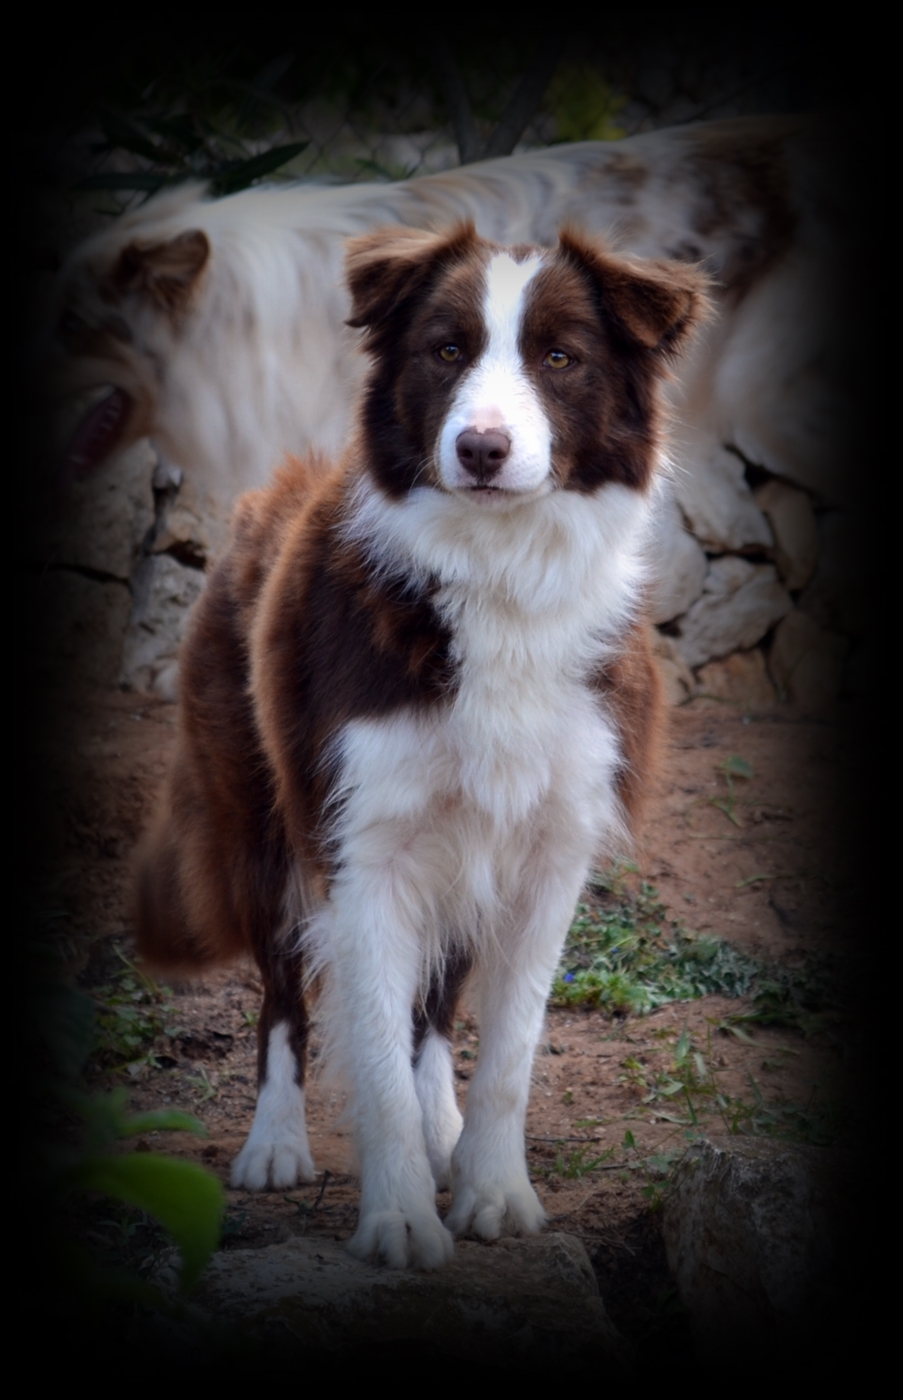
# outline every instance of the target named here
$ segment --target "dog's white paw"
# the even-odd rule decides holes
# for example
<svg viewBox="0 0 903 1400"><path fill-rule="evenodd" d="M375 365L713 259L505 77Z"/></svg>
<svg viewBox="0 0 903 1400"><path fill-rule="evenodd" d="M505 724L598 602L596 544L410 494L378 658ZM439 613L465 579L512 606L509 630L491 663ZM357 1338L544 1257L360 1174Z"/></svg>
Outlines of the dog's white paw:
<svg viewBox="0 0 903 1400"><path fill-rule="evenodd" d="M454 1240L433 1209L415 1212L391 1211L371 1212L362 1217L358 1229L346 1246L354 1256L365 1261L382 1262L399 1269L410 1268L433 1270L441 1267L451 1260L454 1250Z"/></svg>
<svg viewBox="0 0 903 1400"><path fill-rule="evenodd" d="M279 1140L267 1140L255 1135L253 1131L232 1165L230 1181L234 1188L257 1191L293 1188L298 1182L313 1182L316 1178L316 1172L305 1136L297 1135Z"/></svg>
<svg viewBox="0 0 903 1400"><path fill-rule="evenodd" d="M495 1183L473 1186L459 1180L455 1184L453 1202L445 1222L447 1228L457 1235L471 1234L488 1241L496 1239L503 1235L535 1234L541 1230L546 1220L545 1211L525 1174L507 1185Z"/></svg>

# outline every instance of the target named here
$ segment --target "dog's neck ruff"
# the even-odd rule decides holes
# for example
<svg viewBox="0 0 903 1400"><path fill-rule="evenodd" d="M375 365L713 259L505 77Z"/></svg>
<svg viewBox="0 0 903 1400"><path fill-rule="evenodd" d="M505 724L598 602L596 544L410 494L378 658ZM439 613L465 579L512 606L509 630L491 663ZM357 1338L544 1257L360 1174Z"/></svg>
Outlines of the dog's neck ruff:
<svg viewBox="0 0 903 1400"><path fill-rule="evenodd" d="M346 537L361 546L376 573L409 578L413 587L432 586L449 599L455 596L484 608L499 607L538 621L543 614L559 614L579 631L588 630L598 637L616 637L633 616L644 581L644 552L653 503L646 495L611 482L590 495L559 489L540 499L513 498L507 507L486 510L465 496L430 487L417 487L401 499L391 499L365 474L354 490L342 530Z"/></svg>

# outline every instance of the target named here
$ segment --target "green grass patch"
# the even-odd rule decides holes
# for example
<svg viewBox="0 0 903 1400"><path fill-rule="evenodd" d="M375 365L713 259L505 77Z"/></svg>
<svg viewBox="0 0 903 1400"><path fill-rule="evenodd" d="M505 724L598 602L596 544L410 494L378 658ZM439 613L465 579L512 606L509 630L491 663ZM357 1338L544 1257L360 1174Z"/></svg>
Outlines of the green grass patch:
<svg viewBox="0 0 903 1400"><path fill-rule="evenodd" d="M644 881L635 895L626 894L617 877L595 885L605 903L578 905L552 992L553 1005L596 1007L608 1015L645 1014L668 1002L696 999L715 992L735 998L748 995L763 970L763 963L717 938L699 935L668 919L654 887Z"/></svg>
<svg viewBox="0 0 903 1400"><path fill-rule="evenodd" d="M157 1067L155 1047L161 1036L173 1035L171 992L140 969L112 939L111 948L119 962L100 983L89 988L94 1010L95 1041L91 1057L92 1067L110 1071L126 1071L135 1076L144 1066Z"/></svg>

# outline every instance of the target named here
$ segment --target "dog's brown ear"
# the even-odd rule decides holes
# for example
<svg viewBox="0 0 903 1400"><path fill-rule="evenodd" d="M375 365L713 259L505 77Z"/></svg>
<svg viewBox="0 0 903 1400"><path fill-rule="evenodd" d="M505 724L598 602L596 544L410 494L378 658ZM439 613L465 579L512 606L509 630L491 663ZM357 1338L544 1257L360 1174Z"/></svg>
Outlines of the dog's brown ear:
<svg viewBox="0 0 903 1400"><path fill-rule="evenodd" d="M619 257L580 233L569 229L560 234L560 248L565 257L589 273L595 283L605 309L625 338L650 350L671 354L678 353L693 331L709 315L708 280L698 269L683 263L661 259L634 261Z"/></svg>
<svg viewBox="0 0 903 1400"><path fill-rule="evenodd" d="M152 297L166 311L180 310L186 305L197 279L210 258L210 244L207 236L200 228L181 233L167 242L146 246L132 242L122 250L111 277L113 289L119 294L140 291Z"/></svg>
<svg viewBox="0 0 903 1400"><path fill-rule="evenodd" d="M443 234L402 227L386 227L352 239L346 244L346 276L352 300L352 315L346 324L356 328L378 326L401 302L419 288L438 260L457 256L469 249L476 237L473 222L466 222Z"/></svg>

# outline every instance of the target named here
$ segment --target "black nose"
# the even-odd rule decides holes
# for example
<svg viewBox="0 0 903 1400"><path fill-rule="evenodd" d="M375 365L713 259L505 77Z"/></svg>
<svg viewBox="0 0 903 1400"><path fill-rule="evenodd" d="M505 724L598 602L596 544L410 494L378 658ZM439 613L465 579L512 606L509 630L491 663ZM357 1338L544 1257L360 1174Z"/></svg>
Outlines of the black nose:
<svg viewBox="0 0 903 1400"><path fill-rule="evenodd" d="M506 434L498 430L479 431L475 429L468 429L459 434L456 440L457 457L464 468L469 472L481 483L489 480L499 472L510 453L511 441Z"/></svg>

